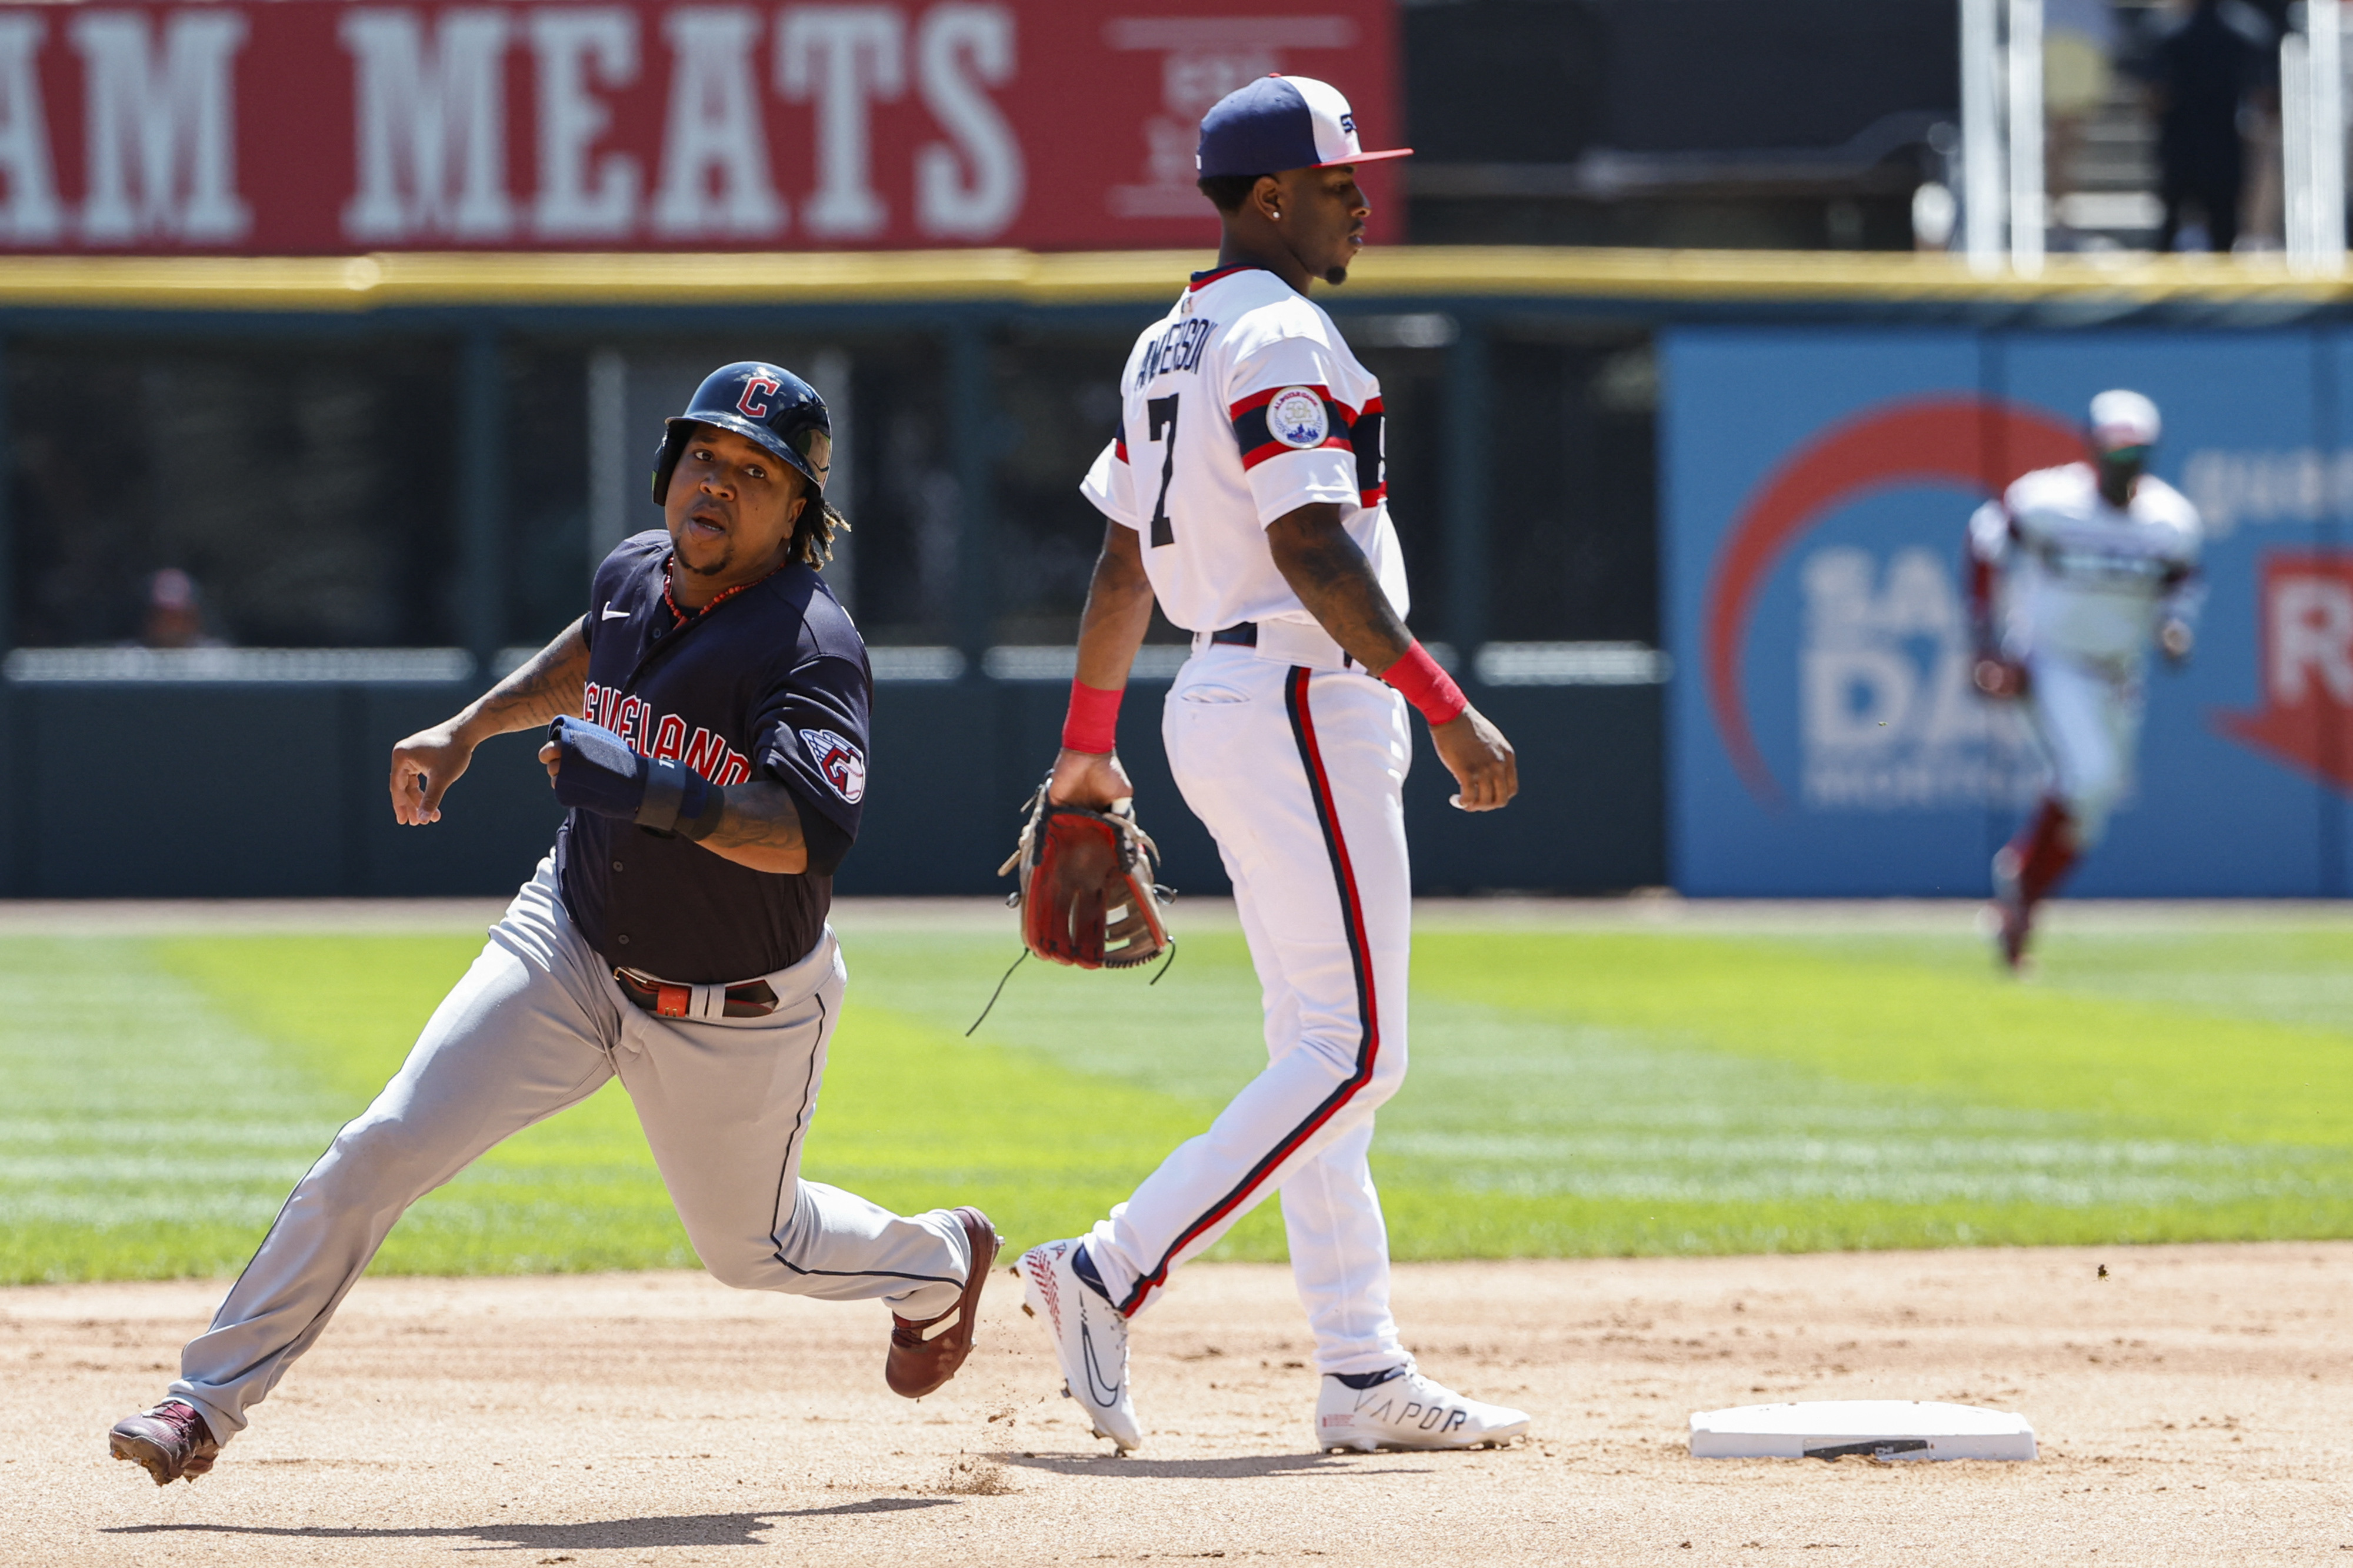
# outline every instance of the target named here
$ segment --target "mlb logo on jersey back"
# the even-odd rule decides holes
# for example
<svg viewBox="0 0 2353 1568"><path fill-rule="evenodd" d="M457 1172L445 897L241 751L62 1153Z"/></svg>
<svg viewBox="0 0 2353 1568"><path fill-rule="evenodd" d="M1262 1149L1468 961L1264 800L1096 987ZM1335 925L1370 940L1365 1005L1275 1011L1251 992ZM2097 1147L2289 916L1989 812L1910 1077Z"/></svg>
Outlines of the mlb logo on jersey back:
<svg viewBox="0 0 2353 1568"><path fill-rule="evenodd" d="M803 729L798 732L807 750L830 787L848 804L856 804L862 798L868 765L860 749L830 730Z"/></svg>
<svg viewBox="0 0 2353 1568"><path fill-rule="evenodd" d="M1324 397L1318 390L1297 385L1279 391L1269 403L1267 412L1268 431L1271 437L1284 446L1297 449L1311 449L1322 446L1330 435L1329 418Z"/></svg>

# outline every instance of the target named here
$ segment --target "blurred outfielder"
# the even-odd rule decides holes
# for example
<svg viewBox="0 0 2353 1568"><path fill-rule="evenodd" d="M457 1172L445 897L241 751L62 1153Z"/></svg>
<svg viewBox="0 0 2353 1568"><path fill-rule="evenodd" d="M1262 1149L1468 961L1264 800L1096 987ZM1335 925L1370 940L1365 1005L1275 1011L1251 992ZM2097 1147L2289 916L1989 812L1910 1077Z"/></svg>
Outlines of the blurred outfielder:
<svg viewBox="0 0 2353 1568"><path fill-rule="evenodd" d="M2021 962L2036 906L2103 834L2108 815L2128 787L2145 700L2143 675L2152 641L2175 664L2188 658L2201 590L2197 571L2201 529L2196 511L2179 491L2144 470L2161 429L2158 411L2148 398L2129 390L2111 390L2092 399L2089 419L2090 460L2027 473L1972 515L1968 531L1972 616L1978 638L1975 683L1989 698L2024 701L2049 772L2043 797L2032 817L1994 858L1995 912L2001 957L2014 970Z"/></svg>

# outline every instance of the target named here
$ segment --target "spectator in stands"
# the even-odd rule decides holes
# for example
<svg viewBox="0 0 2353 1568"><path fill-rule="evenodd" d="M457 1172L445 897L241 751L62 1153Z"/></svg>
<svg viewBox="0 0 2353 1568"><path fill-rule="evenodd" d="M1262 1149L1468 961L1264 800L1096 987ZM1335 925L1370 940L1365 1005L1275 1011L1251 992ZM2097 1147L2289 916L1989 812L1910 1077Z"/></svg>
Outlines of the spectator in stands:
<svg viewBox="0 0 2353 1568"><path fill-rule="evenodd" d="M188 574L177 568L164 568L149 578L147 598L140 646L157 648L189 648L224 646L219 638L206 634L195 583Z"/></svg>
<svg viewBox="0 0 2353 1568"><path fill-rule="evenodd" d="M2265 80L2272 31L2261 14L2242 0L2175 0L2174 11L2152 51L2152 90L2159 131L2160 196L2165 206L2157 248L2171 251L2185 231L2187 212L2194 207L2204 226L2210 250L2221 254L2232 250L2239 233L2247 161L2241 118Z"/></svg>
<svg viewBox="0 0 2353 1568"><path fill-rule="evenodd" d="M2073 193L2086 121L2110 100L2114 79L2113 60L2117 41L2116 23L2109 0L2046 0L2044 14L2044 105L2046 123L2046 190L2052 216L2051 227L2053 243L2066 244L2067 196Z"/></svg>

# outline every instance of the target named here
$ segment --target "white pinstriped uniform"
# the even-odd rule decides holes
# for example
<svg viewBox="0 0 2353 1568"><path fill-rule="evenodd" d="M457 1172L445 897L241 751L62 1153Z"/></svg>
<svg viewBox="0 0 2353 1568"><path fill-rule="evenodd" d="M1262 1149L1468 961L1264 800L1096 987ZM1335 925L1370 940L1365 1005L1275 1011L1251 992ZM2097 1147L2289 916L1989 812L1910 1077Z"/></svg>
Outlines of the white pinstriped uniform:
<svg viewBox="0 0 2353 1568"><path fill-rule="evenodd" d="M1163 736L1179 789L1219 844L1261 987L1269 1067L1091 1232L1086 1247L1114 1302L1131 1313L1149 1304L1172 1270L1209 1246L1267 1194L1280 1189L1294 1274L1324 1373L1377 1373L1406 1361L1389 1310L1387 1232L1366 1161L1376 1110L1403 1080L1410 884L1400 793L1412 752L1404 699L1347 659L1284 582L1264 536L1266 525L1307 503L1334 503L1400 616L1409 605L1397 537L1385 506L1379 384L1352 355L1329 316L1268 271L1247 268L1204 275L1138 342L1124 368L1121 435L1096 461L1082 489L1110 519L1139 531L1145 567L1164 612L1197 640L1165 703ZM1256 647L1210 644L1207 633L1254 621Z"/></svg>

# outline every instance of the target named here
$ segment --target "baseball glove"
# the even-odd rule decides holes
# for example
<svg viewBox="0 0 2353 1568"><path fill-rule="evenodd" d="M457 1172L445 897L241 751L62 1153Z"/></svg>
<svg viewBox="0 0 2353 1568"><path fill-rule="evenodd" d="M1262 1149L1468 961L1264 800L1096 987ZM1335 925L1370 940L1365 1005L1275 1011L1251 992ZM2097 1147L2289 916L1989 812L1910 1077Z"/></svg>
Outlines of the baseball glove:
<svg viewBox="0 0 2353 1568"><path fill-rule="evenodd" d="M1043 784L1034 796L1015 852L999 868L1000 877L1018 870L1019 889L1008 901L1021 909L1025 949L1044 960L1087 968L1128 968L1148 963L1171 947L1161 908L1173 892L1156 886L1157 847L1135 822L1130 802L1119 801L1110 812L1052 803Z"/></svg>

